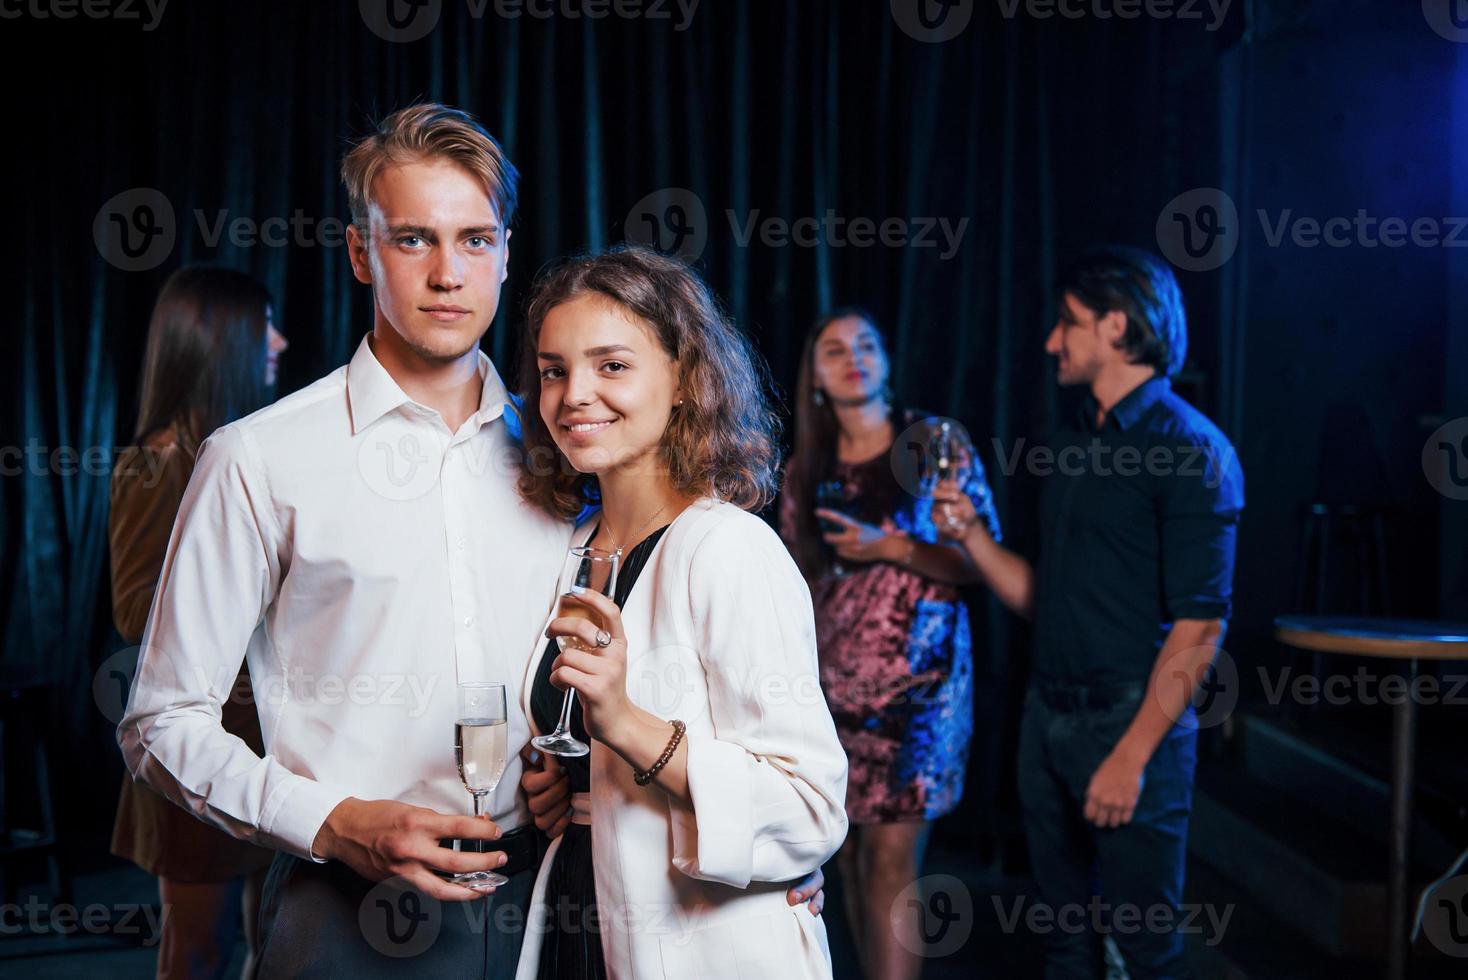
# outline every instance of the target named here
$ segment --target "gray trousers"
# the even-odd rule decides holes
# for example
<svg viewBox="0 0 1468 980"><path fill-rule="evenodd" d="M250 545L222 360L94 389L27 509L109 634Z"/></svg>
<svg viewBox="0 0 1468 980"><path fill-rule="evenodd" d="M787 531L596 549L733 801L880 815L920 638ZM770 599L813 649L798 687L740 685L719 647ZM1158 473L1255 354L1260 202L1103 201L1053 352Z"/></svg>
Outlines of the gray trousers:
<svg viewBox="0 0 1468 980"><path fill-rule="evenodd" d="M259 980L342 977L357 980L390 975L433 975L465 980L513 980L524 935L525 911L535 878L533 867L510 876L510 883L487 898L469 902L442 902L396 882L370 883L339 862L316 864L278 851L269 870L261 899Z"/></svg>

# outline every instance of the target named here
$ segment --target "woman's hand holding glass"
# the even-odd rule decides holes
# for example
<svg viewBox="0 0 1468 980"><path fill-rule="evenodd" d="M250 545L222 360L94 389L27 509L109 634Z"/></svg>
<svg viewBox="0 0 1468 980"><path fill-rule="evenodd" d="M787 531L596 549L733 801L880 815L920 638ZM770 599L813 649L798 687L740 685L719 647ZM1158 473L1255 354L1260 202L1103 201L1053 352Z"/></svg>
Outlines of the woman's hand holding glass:
<svg viewBox="0 0 1468 980"><path fill-rule="evenodd" d="M633 719L636 709L626 694L626 665L627 643L619 608L611 599L592 590L574 595L574 600L588 606L600 624L584 619L564 617L553 620L546 631L546 637L575 637L584 649L569 646L560 653L553 665L549 681L558 689L574 688L582 704L583 720L587 733L593 738L610 745L616 744L615 734L623 724Z"/></svg>
<svg viewBox="0 0 1468 980"><path fill-rule="evenodd" d="M840 531L822 534L825 542L831 545L840 559L851 562L902 561L910 546L908 540L890 520L884 520L881 526L866 524L833 510L818 508L814 511L817 517L840 526Z"/></svg>
<svg viewBox="0 0 1468 980"><path fill-rule="evenodd" d="M934 511L933 519L941 536L961 542L975 526L981 524L973 501L962 490L956 480L945 480L938 483L933 492L932 497Z"/></svg>

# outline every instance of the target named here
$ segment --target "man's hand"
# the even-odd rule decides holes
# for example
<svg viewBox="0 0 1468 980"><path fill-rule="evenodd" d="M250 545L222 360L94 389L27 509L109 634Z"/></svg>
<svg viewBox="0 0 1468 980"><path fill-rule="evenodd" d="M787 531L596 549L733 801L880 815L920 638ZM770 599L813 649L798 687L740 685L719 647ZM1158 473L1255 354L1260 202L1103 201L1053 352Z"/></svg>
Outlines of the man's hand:
<svg viewBox="0 0 1468 980"><path fill-rule="evenodd" d="M1124 751L1122 745L1118 745L1093 774L1087 789L1084 813L1085 818L1099 828L1115 828L1131 822L1142 788L1146 760L1139 761L1135 754Z"/></svg>
<svg viewBox="0 0 1468 980"><path fill-rule="evenodd" d="M464 815L445 815L430 809L388 800L366 801L348 798L331 811L313 843L312 854L331 860L339 860L368 880L379 881L398 876L426 895L446 901L466 901L484 897L490 890L472 889L445 881L434 874L434 869L457 873L492 870L507 862L504 852L455 852L439 845L439 839L497 840L503 832L492 820Z"/></svg>
<svg viewBox="0 0 1468 980"><path fill-rule="evenodd" d="M816 916L820 915L824 905L824 877L822 869L818 868L792 888L787 891L787 902L791 907L806 901L811 914Z"/></svg>
<svg viewBox="0 0 1468 980"><path fill-rule="evenodd" d="M569 780L555 755L538 751L528 743L520 753L524 763L521 786L526 795L537 828L552 840L563 833L570 820L571 812Z"/></svg>

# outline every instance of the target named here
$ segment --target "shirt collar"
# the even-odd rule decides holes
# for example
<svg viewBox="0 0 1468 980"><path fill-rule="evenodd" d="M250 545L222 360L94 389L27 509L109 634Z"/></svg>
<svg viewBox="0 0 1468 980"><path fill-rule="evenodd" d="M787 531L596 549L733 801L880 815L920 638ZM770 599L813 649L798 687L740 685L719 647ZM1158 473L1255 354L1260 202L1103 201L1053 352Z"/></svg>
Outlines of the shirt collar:
<svg viewBox="0 0 1468 980"><path fill-rule="evenodd" d="M383 416L406 404L415 404L376 358L369 344L370 333L363 337L347 369L347 386L352 429L354 436ZM478 370L482 383L479 407L472 420L481 426L500 418L510 403L509 394L490 359L482 350L477 350Z"/></svg>
<svg viewBox="0 0 1468 980"><path fill-rule="evenodd" d="M1130 391L1108 411L1101 426L1112 426L1121 431L1129 430L1161 398L1172 389L1169 378L1155 375ZM1088 427L1092 426L1098 406L1093 396L1087 395L1083 409L1083 417Z"/></svg>

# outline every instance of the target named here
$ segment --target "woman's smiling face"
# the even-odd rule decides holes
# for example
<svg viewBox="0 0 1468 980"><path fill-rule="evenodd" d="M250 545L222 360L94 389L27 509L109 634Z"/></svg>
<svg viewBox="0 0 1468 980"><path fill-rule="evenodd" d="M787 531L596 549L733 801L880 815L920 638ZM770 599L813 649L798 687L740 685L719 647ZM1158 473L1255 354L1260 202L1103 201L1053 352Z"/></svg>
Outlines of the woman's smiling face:
<svg viewBox="0 0 1468 980"><path fill-rule="evenodd" d="M680 398L677 365L660 343L652 326L599 293L581 293L552 309L545 317L538 337L537 358L540 380L540 416L559 449L580 473L597 474L644 459L661 446L674 405Z"/></svg>

